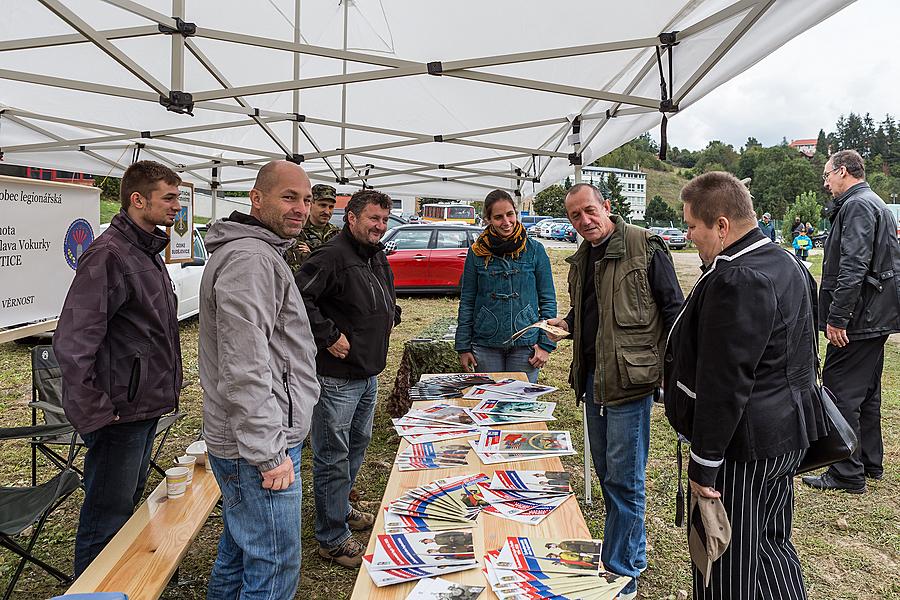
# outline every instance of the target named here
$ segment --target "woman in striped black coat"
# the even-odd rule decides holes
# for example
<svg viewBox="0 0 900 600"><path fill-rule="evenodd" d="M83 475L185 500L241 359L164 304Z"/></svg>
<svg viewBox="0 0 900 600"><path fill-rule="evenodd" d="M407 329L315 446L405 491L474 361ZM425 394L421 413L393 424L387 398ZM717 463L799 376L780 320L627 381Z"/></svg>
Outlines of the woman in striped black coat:
<svg viewBox="0 0 900 600"><path fill-rule="evenodd" d="M814 394L814 280L796 260L757 229L749 191L731 174L715 172L697 177L681 191L689 237L698 248L704 271L673 326L665 352L666 413L675 428L692 442L688 472L691 494L721 499L732 526L732 541L723 556L713 564L709 585L705 587L698 569L694 568L694 598L740 600L769 598L806 599L799 559L790 539L793 500L793 477L805 449L825 432L822 413Z"/></svg>

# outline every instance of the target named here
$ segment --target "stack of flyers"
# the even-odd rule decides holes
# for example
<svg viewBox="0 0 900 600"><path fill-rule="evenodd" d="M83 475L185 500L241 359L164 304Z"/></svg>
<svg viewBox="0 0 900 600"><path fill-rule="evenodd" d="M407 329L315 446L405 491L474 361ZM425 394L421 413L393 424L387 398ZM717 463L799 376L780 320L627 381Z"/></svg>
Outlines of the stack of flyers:
<svg viewBox="0 0 900 600"><path fill-rule="evenodd" d="M544 430L528 431L505 431L497 429L489 429L482 432L479 440L469 442L483 463L487 464L571 455L575 453L568 431L548 431Z"/></svg>
<svg viewBox="0 0 900 600"><path fill-rule="evenodd" d="M442 566L474 568L477 564L474 551L473 531L450 530L439 532L417 532L377 535L375 549L368 567L369 572L399 569L425 569Z"/></svg>
<svg viewBox="0 0 900 600"><path fill-rule="evenodd" d="M363 564L368 572L374 584L378 587L387 586L456 572L471 569L472 565L468 564L462 565L445 565L422 568L412 568L373 570L371 566L373 555L369 554L364 556Z"/></svg>
<svg viewBox="0 0 900 600"><path fill-rule="evenodd" d="M446 468L465 466L467 462L467 457L470 447L466 442L461 443L451 440L439 442L427 442L420 444L411 444L397 454L395 463L400 471L405 471Z"/></svg>
<svg viewBox="0 0 900 600"><path fill-rule="evenodd" d="M481 374L458 373L454 374L437 375L422 379L410 388L409 397L411 401L434 400L442 400L460 397L465 389L472 386L495 383L491 377Z"/></svg>
<svg viewBox="0 0 900 600"><path fill-rule="evenodd" d="M457 527L472 526L471 523L486 505L481 497L481 488L477 485L490 479L484 474L476 474L440 479L421 487L411 489L387 505L388 513L385 517L386 529L389 523L397 523L396 516L410 517L433 522L455 523ZM413 528L422 529L416 523ZM398 530L401 526L395 526Z"/></svg>
<svg viewBox="0 0 900 600"><path fill-rule="evenodd" d="M510 396L507 400L491 399L481 400L478 404L467 411L476 425L481 426L495 426L514 423L541 422L555 420L553 413L556 404L552 402L546 402L531 400L518 400Z"/></svg>
<svg viewBox="0 0 900 600"><path fill-rule="evenodd" d="M494 549L486 554L482 571L499 600L512 600L552 598L554 600L611 600L626 586L630 578L603 571L598 576L589 575L534 572L522 570L497 569L496 562L499 551Z"/></svg>
<svg viewBox="0 0 900 600"><path fill-rule="evenodd" d="M514 521L533 525L539 523L554 510L573 495L569 483L570 475L563 471L496 471L490 484L482 483L482 499L491 506L485 507L484 512Z"/></svg>
<svg viewBox="0 0 900 600"><path fill-rule="evenodd" d="M395 430L411 444L422 444L428 442L461 438L479 434L480 430L464 408L444 403L439 403L420 409L413 409L401 418L392 420Z"/></svg>
<svg viewBox="0 0 900 600"><path fill-rule="evenodd" d="M484 590L484 586L473 586L461 584L438 578L426 578L420 580L413 590L406 598L406 600L476 600Z"/></svg>
<svg viewBox="0 0 900 600"><path fill-rule="evenodd" d="M517 400L534 400L543 395L558 390L556 387L512 379L506 379L495 383L489 384L476 385L462 397L469 399Z"/></svg>
<svg viewBox="0 0 900 600"><path fill-rule="evenodd" d="M495 472L489 487L493 490L508 490L526 492L571 493L571 475L565 471L536 471L514 470L499 470Z"/></svg>

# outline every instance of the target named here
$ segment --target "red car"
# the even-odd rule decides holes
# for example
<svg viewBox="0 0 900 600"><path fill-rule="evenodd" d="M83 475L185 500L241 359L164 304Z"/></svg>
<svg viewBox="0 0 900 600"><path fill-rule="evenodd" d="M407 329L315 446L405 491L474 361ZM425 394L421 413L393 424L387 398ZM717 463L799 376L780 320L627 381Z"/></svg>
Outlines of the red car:
<svg viewBox="0 0 900 600"><path fill-rule="evenodd" d="M381 241L385 244L387 257L394 274L395 289L400 292L458 293L462 273L468 249L483 229L479 227L464 225L426 224L428 225L404 225L390 229Z"/></svg>

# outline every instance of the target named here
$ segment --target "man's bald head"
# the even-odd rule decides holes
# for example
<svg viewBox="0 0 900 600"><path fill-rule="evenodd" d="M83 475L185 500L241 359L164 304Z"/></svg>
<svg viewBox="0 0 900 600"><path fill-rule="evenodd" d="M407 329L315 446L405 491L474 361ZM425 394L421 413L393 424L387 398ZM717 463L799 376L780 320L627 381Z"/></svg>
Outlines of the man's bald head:
<svg viewBox="0 0 900 600"><path fill-rule="evenodd" d="M311 187L309 178L299 165L285 160L268 162L260 170L253 188L250 193L251 207L250 214L258 219L279 236L285 238L297 236L307 217L311 200Z"/></svg>
<svg viewBox="0 0 900 600"><path fill-rule="evenodd" d="M308 177L303 169L295 163L285 160L277 160L265 164L259 171L253 187L262 192L270 192L277 183L280 175L285 174L291 174L291 171L299 171L308 182Z"/></svg>

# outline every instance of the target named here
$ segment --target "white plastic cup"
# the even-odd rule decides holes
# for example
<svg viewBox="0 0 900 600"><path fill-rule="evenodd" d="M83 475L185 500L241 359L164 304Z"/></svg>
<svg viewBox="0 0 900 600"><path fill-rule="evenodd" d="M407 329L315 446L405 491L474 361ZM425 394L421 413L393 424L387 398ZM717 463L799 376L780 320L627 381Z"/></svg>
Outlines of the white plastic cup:
<svg viewBox="0 0 900 600"><path fill-rule="evenodd" d="M204 440L199 440L189 445L185 453L188 455L196 457L196 464L204 464L207 471L211 471L211 465L208 459L206 443Z"/></svg>
<svg viewBox="0 0 900 600"><path fill-rule="evenodd" d="M188 470L188 475L187 486L191 486L192 482L196 460L196 456L188 455L184 455L176 458L176 464L180 466L186 467Z"/></svg>
<svg viewBox="0 0 900 600"><path fill-rule="evenodd" d="M189 468L182 466L178 466L166 470L167 495L169 499L175 499L184 495L188 484Z"/></svg>

